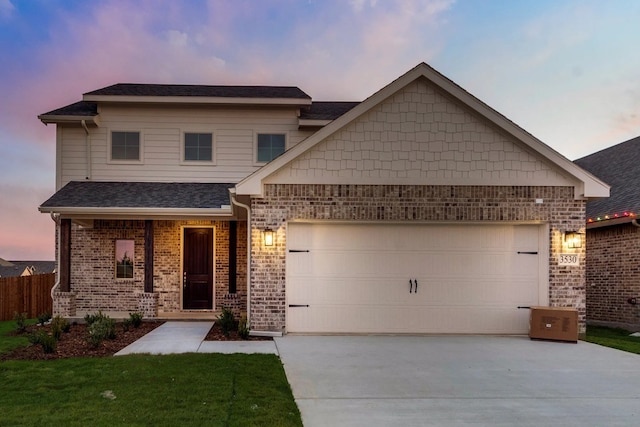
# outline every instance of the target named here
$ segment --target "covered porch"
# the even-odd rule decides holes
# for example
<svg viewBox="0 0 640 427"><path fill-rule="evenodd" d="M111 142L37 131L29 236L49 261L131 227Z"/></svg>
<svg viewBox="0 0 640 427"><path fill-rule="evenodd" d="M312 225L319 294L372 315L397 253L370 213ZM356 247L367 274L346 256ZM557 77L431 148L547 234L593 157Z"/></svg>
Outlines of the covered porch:
<svg viewBox="0 0 640 427"><path fill-rule="evenodd" d="M224 307L231 310L237 318L247 314L247 217L245 211L232 203L229 190L234 184L200 183L150 183L70 182L39 207L41 211L51 213L57 224L56 254L59 265L59 278L53 292L54 314L70 318L82 318L86 314L101 311L115 318L125 318L132 312L142 312L145 318L166 319L215 319Z"/></svg>

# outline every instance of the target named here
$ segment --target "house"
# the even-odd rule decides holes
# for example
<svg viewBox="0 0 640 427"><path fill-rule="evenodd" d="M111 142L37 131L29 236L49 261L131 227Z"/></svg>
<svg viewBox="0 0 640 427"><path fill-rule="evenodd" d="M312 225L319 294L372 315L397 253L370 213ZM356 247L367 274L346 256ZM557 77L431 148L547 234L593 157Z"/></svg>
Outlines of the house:
<svg viewBox="0 0 640 427"><path fill-rule="evenodd" d="M586 287L587 297L587 319L589 323L626 328L632 330L640 330L640 269L637 265L635 255L640 245L640 225L637 220L640 210L640 193L638 189L640 182L640 136L574 161L579 165L611 185L611 194L609 198L587 202L587 222L586 229L587 251Z"/></svg>
<svg viewBox="0 0 640 427"><path fill-rule="evenodd" d="M97 310L118 313L139 310L148 318L212 318L222 306L247 315L253 333L527 333L529 310L517 308L538 305L574 307L579 310L581 331L585 320L585 279L584 246L577 231L584 230L586 201L608 195L609 187L540 141L423 62L360 103L316 103L299 88L119 84L84 94L82 101L39 116L41 122L57 124L57 192L38 208L57 219L60 279L54 293L54 312L70 317Z"/></svg>
<svg viewBox="0 0 640 427"><path fill-rule="evenodd" d="M0 278L11 277L29 276L33 275L55 273L55 261L8 261L0 258Z"/></svg>

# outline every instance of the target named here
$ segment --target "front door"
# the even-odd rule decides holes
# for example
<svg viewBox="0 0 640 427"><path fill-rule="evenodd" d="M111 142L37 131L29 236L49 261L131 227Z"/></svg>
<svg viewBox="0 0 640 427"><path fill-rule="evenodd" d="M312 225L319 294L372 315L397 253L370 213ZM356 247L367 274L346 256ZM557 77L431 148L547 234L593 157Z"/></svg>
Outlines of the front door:
<svg viewBox="0 0 640 427"><path fill-rule="evenodd" d="M184 228L184 238L183 287L183 309L213 309L213 228Z"/></svg>

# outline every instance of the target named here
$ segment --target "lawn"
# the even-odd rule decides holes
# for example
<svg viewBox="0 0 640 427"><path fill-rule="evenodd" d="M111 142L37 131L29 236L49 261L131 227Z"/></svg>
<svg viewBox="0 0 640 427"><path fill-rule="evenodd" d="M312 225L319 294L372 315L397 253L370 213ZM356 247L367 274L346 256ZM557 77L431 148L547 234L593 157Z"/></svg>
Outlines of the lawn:
<svg viewBox="0 0 640 427"><path fill-rule="evenodd" d="M137 355L117 357L63 359L47 361L0 361L0 425L30 426L51 425L80 426L203 426L302 426L301 419L279 358L274 355L260 355L185 354L160 356ZM0 334L0 348L8 348L7 341L15 345L16 338ZM0 322L0 329L7 331L6 322Z"/></svg>
<svg viewBox="0 0 640 427"><path fill-rule="evenodd" d="M29 344L29 339L25 336L7 336L8 333L15 331L16 325L14 321L0 321L0 353L8 352L13 349L21 346L25 346ZM31 325L36 323L36 319L28 319L27 324Z"/></svg>
<svg viewBox="0 0 640 427"><path fill-rule="evenodd" d="M623 329L611 328L592 326L587 327L586 341L613 348L637 354L640 354L640 337L633 337L629 336L630 332Z"/></svg>

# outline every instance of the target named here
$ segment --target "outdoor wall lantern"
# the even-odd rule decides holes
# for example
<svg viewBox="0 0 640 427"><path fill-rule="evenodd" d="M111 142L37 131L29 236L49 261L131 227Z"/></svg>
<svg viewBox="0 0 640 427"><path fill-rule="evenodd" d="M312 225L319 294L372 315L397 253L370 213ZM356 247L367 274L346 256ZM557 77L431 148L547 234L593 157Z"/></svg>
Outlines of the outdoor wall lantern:
<svg viewBox="0 0 640 427"><path fill-rule="evenodd" d="M567 247L567 248L572 249L581 248L582 246L582 240L581 236L578 232L574 231L567 231L564 235L564 241Z"/></svg>
<svg viewBox="0 0 640 427"><path fill-rule="evenodd" d="M263 232L264 245L269 247L274 245L274 231L269 228L265 228Z"/></svg>

